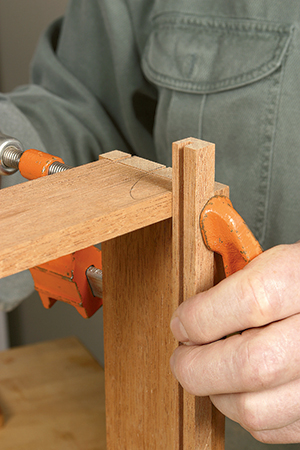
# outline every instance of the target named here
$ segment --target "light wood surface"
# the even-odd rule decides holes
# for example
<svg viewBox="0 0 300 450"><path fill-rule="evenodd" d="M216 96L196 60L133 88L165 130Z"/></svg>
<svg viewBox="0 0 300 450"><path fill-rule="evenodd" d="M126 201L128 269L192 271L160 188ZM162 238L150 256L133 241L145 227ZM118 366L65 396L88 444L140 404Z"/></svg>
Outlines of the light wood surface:
<svg viewBox="0 0 300 450"><path fill-rule="evenodd" d="M4 415L4 423L0 430L0 450L105 450L104 372L84 347L74 338L68 338L0 352L0 405Z"/></svg>
<svg viewBox="0 0 300 450"><path fill-rule="evenodd" d="M145 170L121 161L101 157L99 161L78 167L65 172L26 182L0 191L0 203L1 207L0 224L1 245L0 250L0 278L23 270L98 243L171 217L171 180L167 177L155 174L156 169L162 170L162 166L151 162Z"/></svg>
<svg viewBox="0 0 300 450"><path fill-rule="evenodd" d="M178 384L170 372L169 359L177 345L170 331L169 324L170 318L176 306L172 302L171 288L172 256L171 220L170 219L106 242L102 246L103 257L104 291L104 332L107 420L107 449L154 450L179 449L178 440Z"/></svg>
<svg viewBox="0 0 300 450"><path fill-rule="evenodd" d="M203 141L196 140L191 138L173 143L173 257L174 261L173 284L173 292L175 299L179 303L212 286L214 281L214 254L207 250L202 239L199 222L201 210L206 203L214 194L215 185L214 178L214 160L215 156L214 145ZM180 393L180 408L179 412L181 427L181 448L197 450L224 450L224 433L225 429L224 418L214 407L208 398L201 398L190 395L185 390Z"/></svg>
<svg viewBox="0 0 300 450"><path fill-rule="evenodd" d="M172 169L137 157L131 157L126 153L117 150L101 156L99 161L75 168L69 171L30 181L0 191L0 235L2 236L0 250L0 278L13 274L76 251L166 219L172 217Z"/></svg>
<svg viewBox="0 0 300 450"><path fill-rule="evenodd" d="M169 320L176 306L172 302L171 287L172 251L171 219L167 219L108 241L102 244L103 266L104 312L105 379L107 422L107 450L127 449L134 450L161 450L178 448L178 384L171 373L168 361L177 344L170 331ZM129 159L121 159L124 164L146 171L153 171L171 182L171 170L152 162L134 157ZM125 157L121 154L113 154L114 158ZM148 181L146 176L141 182ZM137 188L136 196L140 195Z"/></svg>

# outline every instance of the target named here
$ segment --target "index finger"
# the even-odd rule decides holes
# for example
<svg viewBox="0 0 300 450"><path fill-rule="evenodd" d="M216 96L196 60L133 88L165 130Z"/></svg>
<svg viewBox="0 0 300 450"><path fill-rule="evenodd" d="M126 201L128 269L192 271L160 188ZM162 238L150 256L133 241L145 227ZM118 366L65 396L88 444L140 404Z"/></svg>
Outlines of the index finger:
<svg viewBox="0 0 300 450"><path fill-rule="evenodd" d="M291 245L279 246L265 252L256 258L244 268L222 281L216 286L182 303L173 316L171 322L171 329L176 339L184 343L201 344L212 342L232 333L255 327L259 327L300 312L300 270L299 266L300 254L300 243Z"/></svg>

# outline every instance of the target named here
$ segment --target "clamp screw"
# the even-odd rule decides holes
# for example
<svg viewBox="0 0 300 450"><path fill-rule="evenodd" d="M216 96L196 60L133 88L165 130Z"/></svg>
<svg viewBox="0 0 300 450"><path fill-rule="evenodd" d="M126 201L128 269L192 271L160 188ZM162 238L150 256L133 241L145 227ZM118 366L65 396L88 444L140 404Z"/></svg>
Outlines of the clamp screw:
<svg viewBox="0 0 300 450"><path fill-rule="evenodd" d="M21 144L17 139L4 135L0 132L0 175L9 175L15 173L18 169L20 158L24 151L24 150Z"/></svg>
<svg viewBox="0 0 300 450"><path fill-rule="evenodd" d="M2 157L2 161L4 165L8 168L12 168L18 170L18 168L21 156L23 152L18 149L14 147L7 147L3 153Z"/></svg>
<svg viewBox="0 0 300 450"><path fill-rule="evenodd" d="M48 175L50 175L61 172L65 171L71 168L71 167L65 164L58 161L54 162L49 166L48 172Z"/></svg>

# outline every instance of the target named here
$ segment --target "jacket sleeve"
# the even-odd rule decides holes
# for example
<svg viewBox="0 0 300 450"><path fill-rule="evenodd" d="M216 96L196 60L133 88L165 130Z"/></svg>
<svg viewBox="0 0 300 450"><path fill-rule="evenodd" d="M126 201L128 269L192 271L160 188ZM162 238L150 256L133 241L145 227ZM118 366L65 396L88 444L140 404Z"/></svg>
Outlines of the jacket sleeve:
<svg viewBox="0 0 300 450"><path fill-rule="evenodd" d="M36 148L62 157L66 164L73 165L83 164L97 158L99 154L116 148L130 152L131 146L125 136L126 132L122 125L122 107L120 103L119 89L117 85L108 27L98 1L71 2L65 17L54 22L40 39L32 64L31 75L32 80L30 84L19 88L9 94L0 94L0 130L4 133L20 140L25 148ZM0 280L0 309L10 310L33 291L33 283L28 271ZM20 175L16 174L1 178L2 188L22 181Z"/></svg>
<svg viewBox="0 0 300 450"><path fill-rule="evenodd" d="M73 22L71 17L54 22L41 38L32 65L32 84L19 88L8 96L8 101L15 110L15 114L23 118L22 131L30 125L34 128L29 134L37 135L41 142L36 142L48 152L61 156L66 163L76 165L85 163L97 158L99 153L111 150L116 145L128 151L128 147L118 128L117 119L110 114L109 107L105 105L105 99L100 98L105 90L113 90L113 86L107 86L109 64L101 65L98 60L89 59L89 53L107 53L107 49L104 45L103 39L95 33L80 39L76 43L76 36L72 35L79 19ZM20 129L14 125L10 114L10 123L11 135L15 136ZM109 100L117 102L117 97L115 92ZM85 17L84 24L88 21Z"/></svg>

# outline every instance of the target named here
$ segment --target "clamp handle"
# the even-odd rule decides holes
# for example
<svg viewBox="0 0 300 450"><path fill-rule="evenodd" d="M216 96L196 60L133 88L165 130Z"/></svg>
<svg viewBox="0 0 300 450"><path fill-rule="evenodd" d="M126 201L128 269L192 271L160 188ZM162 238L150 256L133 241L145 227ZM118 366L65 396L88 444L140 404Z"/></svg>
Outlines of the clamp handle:
<svg viewBox="0 0 300 450"><path fill-rule="evenodd" d="M200 216L200 226L204 242L208 249L213 251L221 255L223 259L224 270L226 277L243 268L249 262L257 256L263 251L260 245L242 218L233 207L231 201L226 196L213 196L207 203L203 209Z"/></svg>
<svg viewBox="0 0 300 450"><path fill-rule="evenodd" d="M30 180L70 169L71 167L66 165L62 159L47 153L34 149L29 149L24 151L22 144L16 139L0 133L0 175L10 175L19 170L22 176Z"/></svg>

